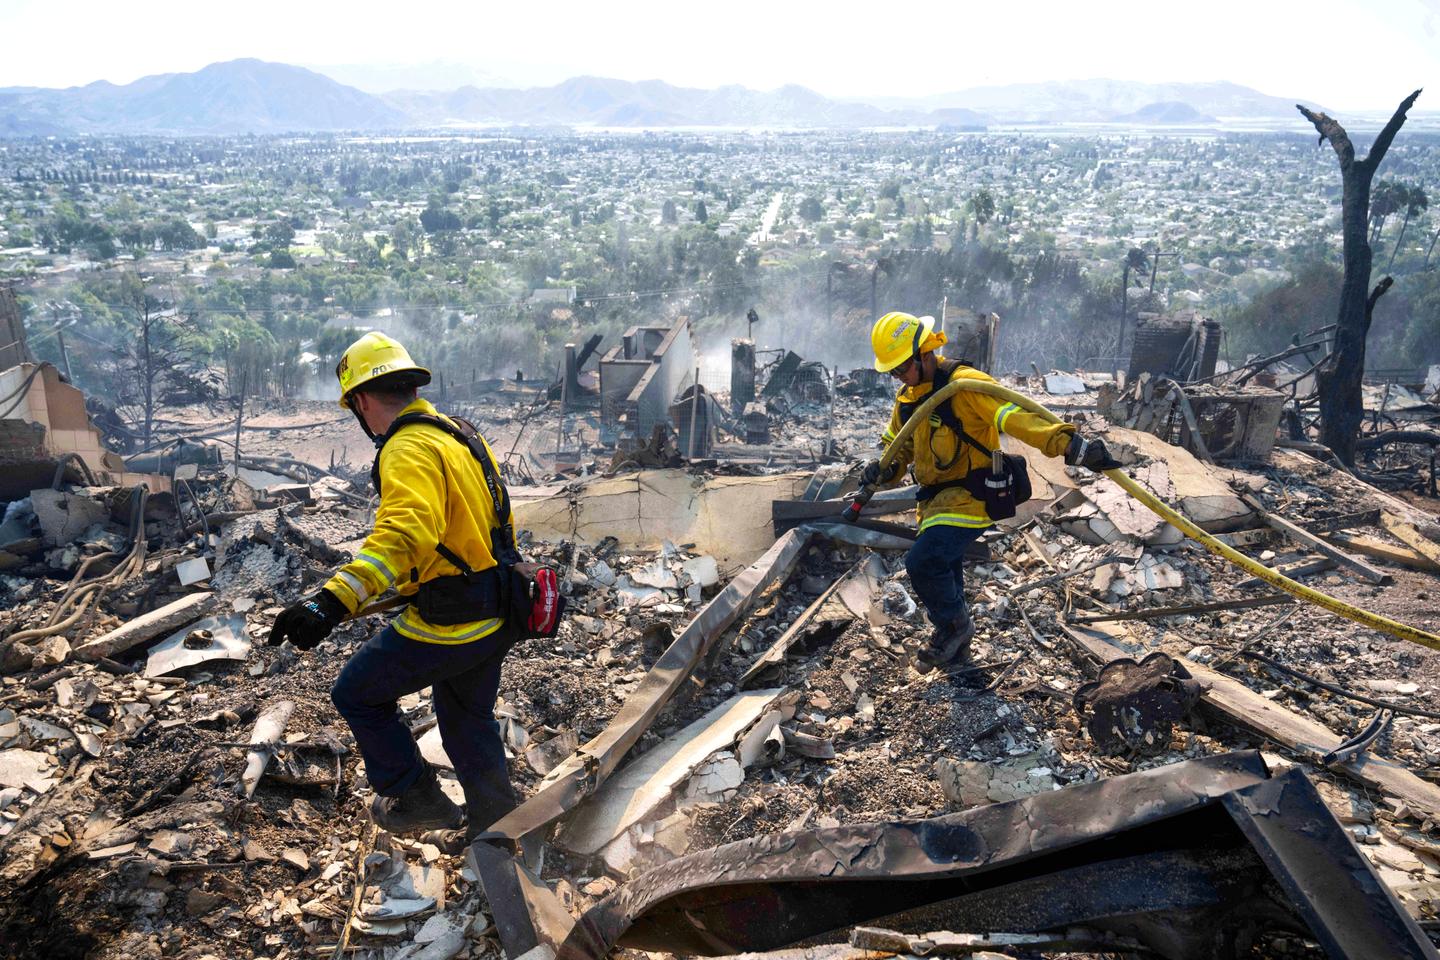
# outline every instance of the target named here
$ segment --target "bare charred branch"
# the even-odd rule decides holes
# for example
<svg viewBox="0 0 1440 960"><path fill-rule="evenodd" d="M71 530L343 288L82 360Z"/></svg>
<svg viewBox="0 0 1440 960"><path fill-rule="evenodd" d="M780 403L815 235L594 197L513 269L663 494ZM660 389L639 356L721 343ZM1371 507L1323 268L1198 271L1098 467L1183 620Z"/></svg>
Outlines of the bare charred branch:
<svg viewBox="0 0 1440 960"><path fill-rule="evenodd" d="M1301 104L1296 104L1297 108L1302 115L1314 125L1320 135L1316 146L1328 140L1338 156L1342 171L1346 170L1354 163L1354 148L1343 126L1326 114L1313 112Z"/></svg>
<svg viewBox="0 0 1440 960"><path fill-rule="evenodd" d="M1402 102L1375 140L1365 159L1361 162L1372 174L1383 158L1394 138L1405 121L1407 113L1422 92L1423 88L1416 90Z"/></svg>
<svg viewBox="0 0 1440 960"><path fill-rule="evenodd" d="M1368 328L1373 320L1373 310L1378 300L1393 286L1393 278L1387 275L1372 290L1366 301L1366 322Z"/></svg>
<svg viewBox="0 0 1440 960"><path fill-rule="evenodd" d="M1357 448L1364 451L1373 450L1392 444L1405 444L1440 447L1440 433L1424 430L1398 430L1363 438L1358 441Z"/></svg>

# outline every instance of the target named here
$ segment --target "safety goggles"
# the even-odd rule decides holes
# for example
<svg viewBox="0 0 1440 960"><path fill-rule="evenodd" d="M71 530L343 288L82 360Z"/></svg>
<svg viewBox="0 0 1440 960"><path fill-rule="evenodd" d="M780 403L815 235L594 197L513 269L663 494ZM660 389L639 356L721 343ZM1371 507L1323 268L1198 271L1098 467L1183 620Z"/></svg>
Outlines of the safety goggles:
<svg viewBox="0 0 1440 960"><path fill-rule="evenodd" d="M916 357L913 355L902 363L889 371L890 375L898 379L902 379L906 377L916 361Z"/></svg>

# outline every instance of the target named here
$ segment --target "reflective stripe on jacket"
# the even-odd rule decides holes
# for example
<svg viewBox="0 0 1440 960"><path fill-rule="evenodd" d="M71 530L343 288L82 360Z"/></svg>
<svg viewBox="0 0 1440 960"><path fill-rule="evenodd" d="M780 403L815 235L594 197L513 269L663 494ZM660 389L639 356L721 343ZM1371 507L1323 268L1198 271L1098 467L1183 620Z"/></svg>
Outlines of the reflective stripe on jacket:
<svg viewBox="0 0 1440 960"><path fill-rule="evenodd" d="M477 572L496 566L490 533L499 523L481 468L467 447L436 427L415 423L400 430L386 442L378 457L382 494L373 529L356 558L341 568L325 585L352 612L393 586L402 594L413 594L421 583L460 571L435 551L441 541ZM502 624L498 618L446 626L432 625L419 616L412 604L391 624L399 633L417 641L446 644L471 642L495 631ZM419 398L400 412L439 415L431 402Z"/></svg>
<svg viewBox="0 0 1440 960"><path fill-rule="evenodd" d="M980 393L962 390L948 401L966 432L990 451L999 447L1001 431L1053 457L1062 456L1075 428L1070 424L1051 424L1011 403ZM919 424L899 453L901 468L889 486L897 486L903 482L903 468L913 464L916 483L930 485L963 478L974 468L990 469L989 459L942 424L940 416L934 414ZM992 524L983 503L960 486L946 489L918 507L919 530L938 525L983 528ZM889 424L881 439L887 445L901 430L901 404L918 404L931 392L932 382L924 382L914 387L905 387L898 394ZM994 382L992 378L977 369L961 365L951 375L950 380L971 379ZM938 363L947 362L937 353Z"/></svg>

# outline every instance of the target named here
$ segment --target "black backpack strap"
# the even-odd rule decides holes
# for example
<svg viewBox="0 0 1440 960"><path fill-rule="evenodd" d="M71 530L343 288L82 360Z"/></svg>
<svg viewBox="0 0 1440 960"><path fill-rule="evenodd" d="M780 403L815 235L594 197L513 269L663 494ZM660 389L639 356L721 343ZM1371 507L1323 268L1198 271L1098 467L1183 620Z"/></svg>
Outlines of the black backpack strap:
<svg viewBox="0 0 1440 960"><path fill-rule="evenodd" d="M426 413L412 412L397 417L385 434L376 440L377 453L372 469L372 481L378 493L380 489L379 476L379 451L394 434L408 425L423 424L438 428L466 446L480 467L500 524L498 531L500 542L495 544L497 560L504 554L517 555L514 537L511 503L508 492L486 449L485 442L473 424L462 418L444 418ZM436 551L464 572L470 572L468 566L441 543ZM507 562L514 562L507 556Z"/></svg>
<svg viewBox="0 0 1440 960"><path fill-rule="evenodd" d="M968 365L962 360L944 362L935 368L935 386L930 387L930 391L914 403L900 403L900 422L902 427L919 405L930 399L936 391L946 386L959 368ZM959 438L984 454L987 462L995 452L971 436L960 423L960 418L952 404L952 398L935 409L935 415L940 418L940 422L954 432Z"/></svg>

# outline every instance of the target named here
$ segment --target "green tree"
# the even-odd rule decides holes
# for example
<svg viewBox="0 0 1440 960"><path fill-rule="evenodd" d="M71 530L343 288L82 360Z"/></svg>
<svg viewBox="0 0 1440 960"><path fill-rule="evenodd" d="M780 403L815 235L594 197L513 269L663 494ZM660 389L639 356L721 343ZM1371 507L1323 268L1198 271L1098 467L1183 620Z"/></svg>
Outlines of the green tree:
<svg viewBox="0 0 1440 960"><path fill-rule="evenodd" d="M708 211L704 199L697 201L694 213L696 221L703 224L708 221Z"/></svg>
<svg viewBox="0 0 1440 960"><path fill-rule="evenodd" d="M801 201L798 208L798 213L806 222L813 223L821 220L824 216L824 210L819 200L813 196L807 195Z"/></svg>
<svg viewBox="0 0 1440 960"><path fill-rule="evenodd" d="M295 235L295 229L286 220L278 220L266 225L263 234L263 240L272 247L284 247L289 245L293 242Z"/></svg>
<svg viewBox="0 0 1440 960"><path fill-rule="evenodd" d="M1374 187L1370 196L1369 221L1371 226L1370 243L1379 242L1386 220L1403 207L1407 198L1407 190L1404 184L1390 180L1381 180Z"/></svg>
<svg viewBox="0 0 1440 960"><path fill-rule="evenodd" d="M459 217L452 211L445 208L441 200L437 197L432 197L419 217L421 225L427 233L434 234L460 230L462 226ZM494 205L492 200L492 211Z"/></svg>
<svg viewBox="0 0 1440 960"><path fill-rule="evenodd" d="M1423 189L1418 186L1405 186L1403 200L1404 218L1390 257L1386 267L1387 272L1391 269L1406 232L1408 225L1413 217L1424 212L1428 207L1428 197Z"/></svg>
<svg viewBox="0 0 1440 960"><path fill-rule="evenodd" d="M927 217L919 217L908 221L902 235L905 246L920 249L929 249L933 243L933 227Z"/></svg>
<svg viewBox="0 0 1440 960"><path fill-rule="evenodd" d="M662 205L661 214L661 224L672 225L678 223L678 217L675 202L670 199L666 199Z"/></svg>
<svg viewBox="0 0 1440 960"><path fill-rule="evenodd" d="M969 203L970 210L976 221L981 226L986 225L995 216L996 204L994 197L988 189L981 189L971 196Z"/></svg>

